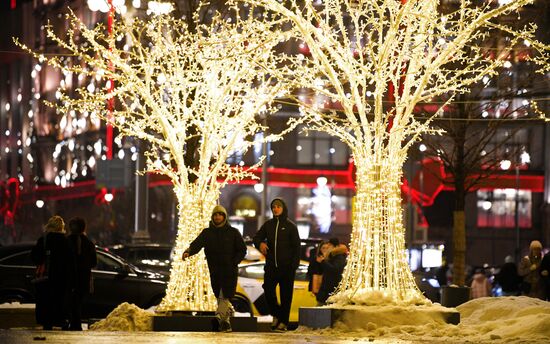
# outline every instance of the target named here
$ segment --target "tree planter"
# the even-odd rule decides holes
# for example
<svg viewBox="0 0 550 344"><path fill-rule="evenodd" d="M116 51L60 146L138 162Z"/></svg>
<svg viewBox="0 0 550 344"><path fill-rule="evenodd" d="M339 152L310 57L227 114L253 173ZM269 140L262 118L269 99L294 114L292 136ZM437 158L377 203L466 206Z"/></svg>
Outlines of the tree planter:
<svg viewBox="0 0 550 344"><path fill-rule="evenodd" d="M441 292L441 305L445 307L456 307L470 300L470 287L462 286L464 287L450 286L443 286Z"/></svg>

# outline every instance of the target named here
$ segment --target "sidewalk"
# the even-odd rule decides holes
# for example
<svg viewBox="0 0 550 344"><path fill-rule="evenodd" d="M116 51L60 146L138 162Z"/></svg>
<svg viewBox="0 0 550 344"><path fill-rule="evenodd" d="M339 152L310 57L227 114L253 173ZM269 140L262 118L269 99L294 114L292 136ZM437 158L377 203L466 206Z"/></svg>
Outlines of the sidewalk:
<svg viewBox="0 0 550 344"><path fill-rule="evenodd" d="M394 343L398 344L415 343L410 341L373 339L365 338L349 338L344 334L337 336L333 334L326 336L319 334L303 333L291 331L287 333L239 333L193 332L107 332L85 331L81 332L53 331L9 330L0 330L0 344L34 344L38 343L57 344L70 344L74 343L83 344L118 344L122 343L141 344L204 344L221 343L242 344L246 343L293 344L311 343L330 344L338 344L364 343L387 344Z"/></svg>

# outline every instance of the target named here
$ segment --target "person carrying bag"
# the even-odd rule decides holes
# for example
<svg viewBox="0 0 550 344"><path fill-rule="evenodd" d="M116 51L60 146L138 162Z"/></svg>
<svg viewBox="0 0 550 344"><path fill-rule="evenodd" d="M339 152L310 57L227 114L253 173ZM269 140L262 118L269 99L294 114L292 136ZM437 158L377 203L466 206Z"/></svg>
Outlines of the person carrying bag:
<svg viewBox="0 0 550 344"><path fill-rule="evenodd" d="M45 234L38 239L36 244L31 251L31 258L37 267L35 280L36 296L36 304L35 313L37 323L43 325L44 330L51 330L53 326L58 326L64 329L68 329L68 300L70 288L72 287L74 275L74 263L65 233L65 224L63 220L60 216L52 216L44 227Z"/></svg>

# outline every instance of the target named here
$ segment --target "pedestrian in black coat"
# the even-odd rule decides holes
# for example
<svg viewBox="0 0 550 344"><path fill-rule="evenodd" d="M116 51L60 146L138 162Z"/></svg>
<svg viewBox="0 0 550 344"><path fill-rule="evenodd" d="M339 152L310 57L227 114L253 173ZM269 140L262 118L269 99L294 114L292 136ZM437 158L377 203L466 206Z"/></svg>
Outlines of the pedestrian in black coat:
<svg viewBox="0 0 550 344"><path fill-rule="evenodd" d="M229 320L234 312L230 302L235 293L238 275L238 265L246 255L247 250L243 238L238 230L230 226L227 220L227 211L220 204L213 208L211 221L209 227L204 229L183 254L182 259L184 260L197 253L204 248L209 269L212 288L218 302L218 308L216 312L218 318L221 331L231 331L231 326Z"/></svg>
<svg viewBox="0 0 550 344"><path fill-rule="evenodd" d="M544 255L541 262L540 268L541 272L540 272L542 284L543 284L544 292L544 299L546 300L550 300L550 253L549 253L545 255Z"/></svg>
<svg viewBox="0 0 550 344"><path fill-rule="evenodd" d="M319 306L321 305L325 305L328 298L336 289L342 278L342 275L346 264L347 256L347 247L344 245L339 245L336 247L330 243L328 254L318 258L320 259L323 271L323 275L321 285L316 297Z"/></svg>
<svg viewBox="0 0 550 344"><path fill-rule="evenodd" d="M294 281L300 258L300 239L296 225L288 219L288 210L284 201L280 198L275 198L271 203L271 209L273 213L273 218L265 222L255 235L253 239L255 245L266 258L263 289L273 319L272 328L277 331L286 331L289 321L289 317L292 300ZM276 291L276 285L279 285L280 291L280 305L277 298Z"/></svg>
<svg viewBox="0 0 550 344"><path fill-rule="evenodd" d="M32 260L37 266L44 263L46 264L46 279L35 284L36 290L36 304L35 313L37 323L43 325L44 330L51 330L53 326L58 326L68 330L68 303L70 288L75 269L67 239L65 235L65 224L63 220L60 216L53 216L48 221L44 228L46 233L37 241L31 252L31 256Z"/></svg>
<svg viewBox="0 0 550 344"><path fill-rule="evenodd" d="M495 275L495 280L500 286L502 290L502 296L516 296L520 294L520 290L522 278L518 274L516 265L512 256L505 256L505 263L501 266L500 271Z"/></svg>
<svg viewBox="0 0 550 344"><path fill-rule="evenodd" d="M72 255L76 268L73 288L72 288L70 308L70 330L81 331L82 329L81 322L82 308L85 298L91 293L92 283L91 269L97 265L97 259L95 246L86 235L86 223L84 219L76 217L69 221L69 229L71 234L68 236L68 240Z"/></svg>

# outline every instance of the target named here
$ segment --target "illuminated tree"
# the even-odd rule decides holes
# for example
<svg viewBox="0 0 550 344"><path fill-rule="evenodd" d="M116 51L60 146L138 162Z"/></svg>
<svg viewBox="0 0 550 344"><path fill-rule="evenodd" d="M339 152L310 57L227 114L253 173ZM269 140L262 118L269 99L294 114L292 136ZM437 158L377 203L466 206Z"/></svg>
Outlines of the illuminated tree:
<svg viewBox="0 0 550 344"><path fill-rule="evenodd" d="M533 48L540 51L547 48L533 38L533 26L518 31L492 20L498 16L511 13L532 1L526 0L511 1L501 6L494 1L475 5L470 1L459 1L458 9L444 15L438 11L439 1L413 0L339 0L311 1L243 0L254 6L260 6L273 13L269 17L286 22L283 26L309 50L310 56L288 57L291 67L280 72L294 87L311 90L310 98L297 97L311 129L324 131L339 138L350 147L356 166L356 191L350 252L341 283L330 301L346 304L398 303L419 304L427 302L416 286L406 259L400 188L402 177L402 169L409 147L424 133L431 133L430 121L419 121L414 117L416 105L442 95L460 94L487 75L494 75L504 61L501 56L491 59L482 48L472 44L490 29L498 29L510 34L510 48L519 40L530 40ZM544 66L546 55L540 56L532 61ZM464 253L464 247L459 245L454 248ZM465 53L466 47L475 55ZM455 264L463 264L459 257ZM439 115L444 104L435 115Z"/></svg>
<svg viewBox="0 0 550 344"><path fill-rule="evenodd" d="M208 270L203 253L182 262L181 256L189 244L208 223L212 209L219 197L220 190L228 181L237 181L252 174L247 170L227 164L226 159L236 151L245 151L252 146L255 134L265 129L257 120L260 114L266 115L275 112L274 99L285 93L284 85L275 81L267 72L275 67L278 63L272 52L280 37L261 22L236 16L237 11L226 17L215 16L209 25L199 24L190 32L185 22L166 15L157 16L144 21L137 19L127 22L116 22L112 36L106 35L103 27L88 28L72 15L68 15L71 23L66 38L57 37L48 27L48 37L70 54L79 57L81 65L64 65L57 56L48 58L34 52L35 57L67 72L80 73L104 81L105 87L97 89L78 88L76 97L62 96L59 104L52 104L61 112L84 111L93 112L112 123L122 135L136 137L148 143L146 172L165 175L172 181L178 204L179 220L174 259L166 295L158 310L215 310L215 299L211 291ZM103 111L107 102L115 98L115 110L111 120ZM183 161L192 140L194 166L189 166ZM285 132L262 138L269 141L279 140Z"/></svg>

